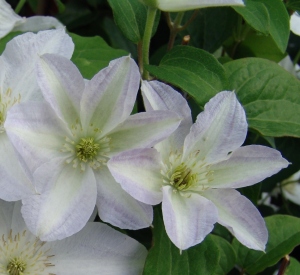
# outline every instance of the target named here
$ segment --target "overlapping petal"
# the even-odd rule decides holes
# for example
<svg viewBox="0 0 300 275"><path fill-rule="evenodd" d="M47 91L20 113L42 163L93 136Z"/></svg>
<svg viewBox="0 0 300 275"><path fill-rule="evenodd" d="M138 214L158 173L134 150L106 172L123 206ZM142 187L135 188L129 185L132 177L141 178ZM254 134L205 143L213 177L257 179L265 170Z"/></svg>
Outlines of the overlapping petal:
<svg viewBox="0 0 300 275"><path fill-rule="evenodd" d="M158 184L161 180L162 176L160 172L161 168L161 158L159 153L154 149L149 148L147 149L137 149L121 153L111 158L107 164L110 171L117 182L120 183L123 189L136 199L144 203L154 205L160 203L162 200L162 185Z"/></svg>
<svg viewBox="0 0 300 275"><path fill-rule="evenodd" d="M173 188L169 186L163 186L163 196L162 209L164 222L167 234L171 240L179 249L183 250L195 245L204 240L205 236L211 232L214 226L217 221L218 213L217 209L213 203L205 198L195 193L187 194L187 196L183 195L179 192L174 192Z"/></svg>
<svg viewBox="0 0 300 275"><path fill-rule="evenodd" d="M243 108L233 92L224 91L219 93L205 105L204 111L199 114L196 121L192 127L184 142L183 156L183 160L187 159L193 153L198 152L197 159L208 163L215 163L221 160L225 160L227 157L229 152L234 151L242 145L246 137L247 131L247 124L245 112Z"/></svg>
<svg viewBox="0 0 300 275"><path fill-rule="evenodd" d="M136 200L123 190L119 183L116 182L106 166L100 170L95 170L95 175L97 183L97 201L98 213L101 219L102 220L124 229L132 229L134 230L147 227L151 225L153 218L153 213L152 206L142 203Z"/></svg>
<svg viewBox="0 0 300 275"><path fill-rule="evenodd" d="M84 227L93 211L96 201L96 194L97 194L95 177L92 169L88 169L84 174L80 170L74 169L72 166L68 165L61 170L53 171L55 177L49 183L47 190L40 194L23 199L22 213L26 223L31 232L37 236L42 240L50 241L65 238L77 232Z"/></svg>
<svg viewBox="0 0 300 275"><path fill-rule="evenodd" d="M135 62L129 57L129 56L117 59L110 62L108 67L102 70L92 78L92 80L87 83L86 88L83 94L81 104L81 118L82 124L86 127L93 123L93 125L101 130L104 135L112 130L120 123L127 119L133 109L140 81L140 76L138 68Z"/></svg>
<svg viewBox="0 0 300 275"><path fill-rule="evenodd" d="M211 189L203 192L203 195L214 203L218 210L218 222L229 229L230 232L244 245L252 249L264 251L268 238L268 232L264 220L259 212L253 204L245 197L241 195L238 191L231 189L225 189L221 190Z"/></svg>
<svg viewBox="0 0 300 275"><path fill-rule="evenodd" d="M257 145L250 145L239 148L233 152L227 160L215 164L210 167L213 172L213 180L208 184L212 188L239 188L255 184L285 168L289 165L288 161L281 156L280 152L269 147Z"/></svg>
<svg viewBox="0 0 300 275"><path fill-rule="evenodd" d="M58 21L55 17L47 16L31 16L33 17L26 18L25 22L22 24L15 26L13 30L14 31L29 32L27 31L34 32L38 32L38 31L54 29L64 28L64 25Z"/></svg>

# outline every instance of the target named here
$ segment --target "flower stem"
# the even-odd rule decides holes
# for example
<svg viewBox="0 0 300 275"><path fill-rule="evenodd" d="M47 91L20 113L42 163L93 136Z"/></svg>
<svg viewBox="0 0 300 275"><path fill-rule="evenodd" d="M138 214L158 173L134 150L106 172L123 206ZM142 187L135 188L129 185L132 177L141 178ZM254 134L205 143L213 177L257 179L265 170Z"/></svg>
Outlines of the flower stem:
<svg viewBox="0 0 300 275"><path fill-rule="evenodd" d="M278 272L277 275L284 275L287 267L288 267L289 263L290 263L290 259L289 255L285 255L282 261Z"/></svg>
<svg viewBox="0 0 300 275"><path fill-rule="evenodd" d="M149 73L146 69L145 71L144 65L150 64L149 63L149 53L151 37L154 23L157 10L156 8L148 7L147 17L144 35L143 37L142 52L143 52L142 56L143 64L143 68L140 68L140 69L143 73L143 79L148 80L149 78Z"/></svg>
<svg viewBox="0 0 300 275"><path fill-rule="evenodd" d="M179 30L180 25L184 15L184 12L179 12L176 17L174 21L171 25L170 31L170 35L168 45L168 51L172 49L174 45L175 39Z"/></svg>
<svg viewBox="0 0 300 275"><path fill-rule="evenodd" d="M26 0L20 0L16 8L15 9L15 13L19 14L19 13L23 7L26 2Z"/></svg>

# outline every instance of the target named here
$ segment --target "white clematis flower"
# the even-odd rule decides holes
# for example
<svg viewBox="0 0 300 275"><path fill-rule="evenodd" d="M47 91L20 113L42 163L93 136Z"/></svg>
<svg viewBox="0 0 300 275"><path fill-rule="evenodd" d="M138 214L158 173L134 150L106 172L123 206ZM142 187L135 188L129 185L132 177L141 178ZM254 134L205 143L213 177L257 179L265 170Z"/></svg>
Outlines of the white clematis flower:
<svg viewBox="0 0 300 275"><path fill-rule="evenodd" d="M295 34L299 36L300 36L300 15L296 12L295 12L291 15L290 20L290 30Z"/></svg>
<svg viewBox="0 0 300 275"><path fill-rule="evenodd" d="M5 36L12 31L16 31L27 32L27 31L36 32L49 29L56 28L56 29L65 27L55 18L48 16L33 16L29 18L21 17L17 15L8 3L4 0L0 0L0 39Z"/></svg>
<svg viewBox="0 0 300 275"><path fill-rule="evenodd" d="M109 158L123 151L135 148L150 147L169 136L179 125L180 120L176 113L168 111L155 111L130 115L133 108L140 81L140 76L138 68L134 61L129 57L125 57L112 61L108 67L102 70L89 81L85 83L80 73L74 64L67 59L56 55L43 55L37 68L38 81L45 98L51 106L45 103L20 104L11 109L5 125L8 133L15 147L24 160L24 164L32 175L38 195L23 199L22 213L27 225L32 232L43 240L53 240L65 238L79 231L86 223L97 203L100 219L121 228L132 229L147 227L151 224L153 216L152 207L137 201L125 192L113 178L106 165Z"/></svg>
<svg viewBox="0 0 300 275"><path fill-rule="evenodd" d="M42 242L35 236L29 232L20 213L21 203L4 202L0 199L0 232L1 236L0 245L0 274L5 275L46 275L53 274L62 275L103 274L128 275L141 274L147 254L147 250L143 246L133 239L116 231L105 224L89 222L80 232L70 237L60 241L48 242Z"/></svg>
<svg viewBox="0 0 300 275"><path fill-rule="evenodd" d="M170 87L157 81L149 82L143 81L142 88L146 110L163 110L168 109L177 110L183 121L177 130L166 140L152 148L146 149L138 149L122 153L114 157L108 162L108 166L113 176L129 194L142 202L154 205L162 202L163 217L167 233L174 244L182 250L186 249L201 242L213 228L215 221L228 228L241 243L250 248L258 250L264 250L268 236L264 221L256 208L249 200L234 189L255 184L285 167L289 164L278 151L267 147L255 145L240 147L246 138L247 130L247 125L245 113L234 92L223 91L218 94L207 103L203 112L199 114L196 122L193 126L189 108L183 97Z"/></svg>
<svg viewBox="0 0 300 275"><path fill-rule="evenodd" d="M4 125L5 121L9 117L8 110L13 106L23 102L40 99L42 96L36 80L35 71L35 65L39 55L46 53L57 53L67 58L71 58L74 49L74 45L71 38L66 34L64 29L57 30L43 31L37 34L27 33L16 37L7 43L6 47L0 59L0 148L1 152L0 157L0 198L9 201L19 200L29 194L35 191L28 179L29 175L25 173L20 164L14 149L7 136L6 129Z"/></svg>
<svg viewBox="0 0 300 275"><path fill-rule="evenodd" d="M244 3L243 0L139 0L143 3L148 6L153 7L159 9L163 11L174 12L185 11L189 10L209 7L224 6L233 6L237 5L241 6L245 4Z"/></svg>
<svg viewBox="0 0 300 275"><path fill-rule="evenodd" d="M281 182L281 189L285 197L294 203L298 205L300 205L300 171L298 171L291 176L285 180Z"/></svg>

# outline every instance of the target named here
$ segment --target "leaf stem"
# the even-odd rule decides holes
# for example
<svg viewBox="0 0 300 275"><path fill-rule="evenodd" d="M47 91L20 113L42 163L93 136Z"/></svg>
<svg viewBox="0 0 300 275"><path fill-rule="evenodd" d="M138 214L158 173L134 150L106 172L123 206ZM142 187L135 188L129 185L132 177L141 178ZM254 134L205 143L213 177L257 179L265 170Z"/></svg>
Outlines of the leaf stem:
<svg viewBox="0 0 300 275"><path fill-rule="evenodd" d="M169 39L167 51L168 49L168 51L172 49L174 45L175 39L179 31L180 25L184 15L184 12L179 12L176 17L173 23L171 23L170 34Z"/></svg>
<svg viewBox="0 0 300 275"><path fill-rule="evenodd" d="M288 267L289 263L290 263L290 259L289 255L285 255L280 265L279 270L277 274L278 275L284 275L287 267Z"/></svg>
<svg viewBox="0 0 300 275"><path fill-rule="evenodd" d="M15 13L19 14L19 13L23 7L26 2L26 0L20 0L16 8L15 9Z"/></svg>
<svg viewBox="0 0 300 275"><path fill-rule="evenodd" d="M149 78L149 73L148 71L144 69L145 65L149 64L149 53L151 37L154 23L157 10L158 9L149 6L148 9L147 13L147 17L144 35L143 38L142 49L142 53L143 67L144 68L140 69L143 73L143 79L148 80Z"/></svg>

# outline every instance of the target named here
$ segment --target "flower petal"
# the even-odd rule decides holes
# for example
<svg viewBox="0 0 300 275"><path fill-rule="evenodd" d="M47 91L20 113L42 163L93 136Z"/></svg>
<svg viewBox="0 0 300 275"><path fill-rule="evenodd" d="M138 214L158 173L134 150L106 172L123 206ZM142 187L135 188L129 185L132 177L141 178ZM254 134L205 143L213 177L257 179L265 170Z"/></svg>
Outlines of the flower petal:
<svg viewBox="0 0 300 275"><path fill-rule="evenodd" d="M201 196L195 193L192 193L187 196L183 195L179 192L174 192L174 189L170 186L163 186L163 200L162 204L163 218L167 233L172 242L181 250L187 249L203 241L207 234L211 232L218 219L218 211L212 202Z"/></svg>
<svg viewBox="0 0 300 275"><path fill-rule="evenodd" d="M209 184L210 187L215 188L239 188L255 184L272 175L287 167L289 163L281 155L279 151L268 147L257 145L250 145L239 148L231 154L227 160L214 164L210 168L213 172L213 180Z"/></svg>
<svg viewBox="0 0 300 275"><path fill-rule="evenodd" d="M85 86L83 78L75 65L66 58L58 55L45 54L41 58L37 68L37 79L45 99L47 100L56 113L62 120L67 122L71 127L79 117L81 97Z"/></svg>
<svg viewBox="0 0 300 275"><path fill-rule="evenodd" d="M218 223L228 228L229 231L244 245L252 249L264 251L268 238L268 232L264 220L254 205L245 197L241 195L238 191L230 189L223 189L221 190L211 189L203 192L203 196L204 196L213 202L218 209L219 215Z"/></svg>
<svg viewBox="0 0 300 275"><path fill-rule="evenodd" d="M81 120L84 126L88 127L92 121L94 126L98 128L105 134L115 128L120 123L124 121L130 114L133 108L135 102L140 80L140 76L138 68L134 60L127 56L111 61L108 67L102 70L89 81L83 95L81 105Z"/></svg>
<svg viewBox="0 0 300 275"><path fill-rule="evenodd" d="M290 20L290 30L295 34L299 36L300 36L300 15L296 12L295 12L291 15Z"/></svg>
<svg viewBox="0 0 300 275"><path fill-rule="evenodd" d="M74 44L72 41L71 37L66 34L64 29L59 29L57 30L42 31L37 34L27 33L17 36L7 43L6 47L2 55L2 57L5 69L1 70L1 74L5 74L5 78L0 85L4 93L7 89L11 89L12 95L16 96L21 95L21 101L31 100L35 100L42 97L36 81L35 65L40 55L47 53L55 53L70 59L74 49Z"/></svg>
<svg viewBox="0 0 300 275"><path fill-rule="evenodd" d="M23 24L15 26L13 30L14 31L29 32L27 31L35 32L52 29L64 28L64 25L58 21L55 17L47 16L31 16L33 17L26 18L26 20Z"/></svg>
<svg viewBox="0 0 300 275"><path fill-rule="evenodd" d="M30 231L44 241L51 241L65 238L81 230L87 222L93 211L96 203L96 181L92 169L87 169L84 173L79 169L75 169L70 165L65 165L61 171L57 171L53 177L54 181L50 181L48 188L44 193L23 199L22 213L26 223ZM43 169L47 170L47 165L44 165ZM40 176L42 176L41 166L40 169Z"/></svg>
<svg viewBox="0 0 300 275"><path fill-rule="evenodd" d="M8 111L6 121L4 125L8 136L10 140L18 152L26 162L22 162L23 167L30 170L32 172L43 163L55 157L61 156L60 149L62 149L65 142L65 137L70 135L67 128L57 117L50 106L45 102L26 102L28 103L15 105Z"/></svg>
<svg viewBox="0 0 300 275"><path fill-rule="evenodd" d="M156 110L166 110L175 111L179 116L182 120L179 126L175 132L165 140L155 146L156 149L163 155L163 159L168 158L170 151L182 150L183 145L185 137L189 132L193 122L192 123L191 111L186 101L180 93L175 90L170 86L165 84L158 81L142 81L142 85L141 88L143 96L144 103L147 111Z"/></svg>
<svg viewBox="0 0 300 275"><path fill-rule="evenodd" d="M163 11L176 12L190 10L208 7L229 6L238 5L240 6L245 4L242 0L189 0L185 1L179 0L157 0L157 8Z"/></svg>
<svg viewBox="0 0 300 275"><path fill-rule="evenodd" d="M27 196L31 195L35 193L33 186L23 169L19 162L19 160L14 149L7 136L6 133L0 133L0 146L1 150L0 159L0 176L1 174L0 183L0 198L7 201L14 201L19 200Z"/></svg>
<svg viewBox="0 0 300 275"><path fill-rule="evenodd" d="M116 182L107 168L103 167L104 168L95 171L98 192L97 195L97 204L99 217L104 221L123 229L130 229L134 230L147 227L151 225L153 218L153 211L152 206L144 204L136 200L123 190L119 183Z"/></svg>
<svg viewBox="0 0 300 275"><path fill-rule="evenodd" d="M110 155L114 155L120 152L137 148L147 147L151 147L160 141L168 137L179 126L180 120L176 113L169 111L152 111L150 112L139 113L131 116L121 124L108 134L108 136L111 140L111 149L109 153Z"/></svg>
<svg viewBox="0 0 300 275"><path fill-rule="evenodd" d="M21 17L15 13L9 4L4 0L0 0L0 8L1 6L0 13L0 23L1 21L0 28L0 39L5 36L16 26L25 22L26 19Z"/></svg>
<svg viewBox="0 0 300 275"><path fill-rule="evenodd" d="M137 149L121 153L111 158L107 164L110 171L117 182L120 183L123 189L136 199L144 203L154 205L160 203L162 200L162 192L161 188L163 184L162 180L162 176L160 172L161 168L161 159L159 153L154 149Z"/></svg>
<svg viewBox="0 0 300 275"><path fill-rule="evenodd" d="M62 240L50 243L51 247L51 252L56 256L52 258L55 266L46 271L57 274L71 275L94 274L137 275L142 273L147 254L147 250L143 246L133 239L115 230L104 224L98 222L96 223L88 223L81 231L70 237Z"/></svg>
<svg viewBox="0 0 300 275"><path fill-rule="evenodd" d="M198 115L196 123L191 127L191 131L186 138L184 144L184 152L183 159L187 159L193 153L197 152L197 158L199 161L203 161L209 164L217 162L226 159L229 152L233 151L242 145L246 137L247 131L247 123L244 109L238 101L234 92L223 91L219 93L206 104L203 112Z"/></svg>

